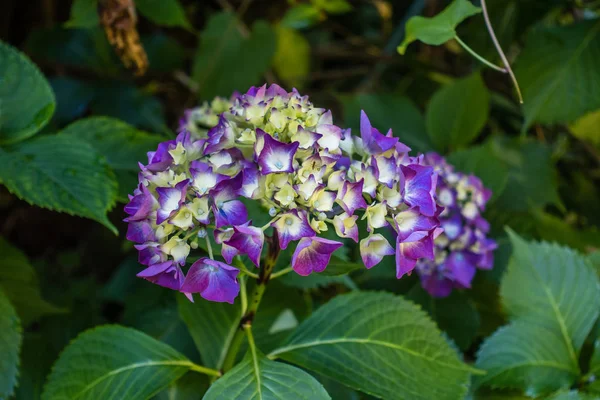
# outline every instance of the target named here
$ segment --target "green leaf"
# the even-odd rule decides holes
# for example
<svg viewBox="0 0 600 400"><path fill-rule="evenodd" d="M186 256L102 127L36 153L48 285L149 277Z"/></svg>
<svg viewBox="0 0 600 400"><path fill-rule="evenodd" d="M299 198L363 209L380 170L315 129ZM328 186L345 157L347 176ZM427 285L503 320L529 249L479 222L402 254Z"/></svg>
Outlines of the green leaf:
<svg viewBox="0 0 600 400"><path fill-rule="evenodd" d="M464 351L468 350L476 337L480 326L480 318L477 310L472 302L462 292L454 291L448 298L435 298L430 295L419 285L416 285L407 296L407 298L422 306L423 309L428 312L431 317L442 331L446 332L459 348ZM461 318L455 318L458 314Z"/></svg>
<svg viewBox="0 0 600 400"><path fill-rule="evenodd" d="M267 359L263 354L253 354L249 352L242 362L226 374L210 387L203 400L239 399L256 400L277 400L296 399L312 400L331 399L320 383L309 374L295 367Z"/></svg>
<svg viewBox="0 0 600 400"><path fill-rule="evenodd" d="M600 129L598 128L600 125L600 110L596 110L585 115L577 120L569 126L570 130L573 134L575 136L581 140L589 142L596 146L600 147Z"/></svg>
<svg viewBox="0 0 600 400"><path fill-rule="evenodd" d="M360 293L356 292L336 297L320 308L296 329L284 346L272 352L270 356L275 356L343 383L348 386L382 398L442 400L463 398L467 391L470 369L458 359L456 352L450 347L433 322L414 304L388 293Z"/></svg>
<svg viewBox="0 0 600 400"><path fill-rule="evenodd" d="M91 108L94 114L109 116L120 119L139 128L162 133L172 134L166 123L164 113L163 106L159 100L147 92L133 85L116 82L106 82L97 87L96 96L92 103Z"/></svg>
<svg viewBox="0 0 600 400"><path fill-rule="evenodd" d="M177 69L183 68L186 57L186 49L175 39L162 33L156 33L149 36L141 36L142 44L147 54L149 63L149 68L151 71L168 74Z"/></svg>
<svg viewBox="0 0 600 400"><path fill-rule="evenodd" d="M391 128L400 141L407 145L417 152L425 152L434 149L427 132L424 119L419 110L410 99L404 96L392 94L360 94L355 96L345 96L341 98L344 108L345 125L352 127L354 135L359 135L359 127L360 111L364 110L368 115L373 126L384 132Z"/></svg>
<svg viewBox="0 0 600 400"><path fill-rule="evenodd" d="M514 322L510 325L500 329L484 343L478 356L477 367L487 370L488 374L476 380L475 385L521 389L531 396L535 396L571 386L579 374L579 354L584 341L598 316L600 307L600 293L598 277L586 259L571 249L548 243L526 242L514 233L509 231L513 249L513 255L501 284L501 298L504 310Z"/></svg>
<svg viewBox="0 0 600 400"><path fill-rule="evenodd" d="M116 233L116 229L107 218L106 213L114 205L117 189L117 185L113 174L104 158L94 150L92 146L80 140L64 135L48 135L18 144L10 148L0 150L0 181L15 195L31 204L57 211L88 218L98 221Z"/></svg>
<svg viewBox="0 0 600 400"><path fill-rule="evenodd" d="M2 255L0 259L0 289L3 289L6 296L8 297L18 313L23 325L27 326L32 322L44 315L64 312L64 310L54 306L43 299L40 292L39 285L35 271L23 253L0 237L0 254Z"/></svg>
<svg viewBox="0 0 600 400"><path fill-rule="evenodd" d="M27 40L26 49L33 59L40 59L47 63L71 66L79 70L83 69L92 71L101 76L107 76L114 77L119 75L124 69L115 52L109 43L104 32L100 27L88 29L66 29L56 26L48 29L40 29L32 31Z"/></svg>
<svg viewBox="0 0 600 400"><path fill-rule="evenodd" d="M600 283L598 277L592 267L583 256L571 249L544 242L527 242L513 232L509 231L513 249L513 255L503 279L500 292L504 310L510 318L528 322L552 331L560 335L571 356L574 365L577 365L578 356L585 339L600 312Z"/></svg>
<svg viewBox="0 0 600 400"><path fill-rule="evenodd" d="M310 49L310 44L306 38L295 30L280 25L276 28L277 40L277 49L273 61L273 67L279 78L286 84L292 87L302 87L310 71L310 62L311 58Z"/></svg>
<svg viewBox="0 0 600 400"><path fill-rule="evenodd" d="M211 99L216 96L222 96L229 97L235 90L244 91L251 86L260 83L263 75L269 67L276 49L276 38L275 34L267 22L260 20L255 23L249 36L245 38L239 30L237 17L233 13L223 12L211 16L200 38L200 43L195 58L193 70L193 78L198 84L200 96L205 99ZM245 67L240 69L240 64Z"/></svg>
<svg viewBox="0 0 600 400"><path fill-rule="evenodd" d="M479 73L475 73L468 77L456 80L436 92L432 97L426 111L426 122L427 130L432 141L438 151L445 151L450 148L454 149L466 146L477 138L486 123L489 113L490 95Z"/></svg>
<svg viewBox="0 0 600 400"><path fill-rule="evenodd" d="M332 255L330 263L327 266L327 267L324 271L319 273L320 276L336 276L345 275L353 271L358 270L365 269L364 263L360 262L354 262L346 261Z"/></svg>
<svg viewBox="0 0 600 400"><path fill-rule="evenodd" d="M577 364L573 362L568 350L560 334L547 329L541 326L518 320L499 329L484 342L477 355L476 367L487 371L486 375L476 377L474 382L476 386L484 385L496 388L511 388L524 390L528 396L532 397L569 387L577 377L579 372Z"/></svg>
<svg viewBox="0 0 600 400"><path fill-rule="evenodd" d="M561 27L543 27L532 31L518 60L515 73L523 91L525 120L524 129L537 122L548 124L573 122L587 113L600 108L600 80L591 78L587 72L600 70L600 20L596 19Z"/></svg>
<svg viewBox="0 0 600 400"><path fill-rule="evenodd" d="M260 309L253 322L253 330L257 346L265 352L270 351L281 345L281 344L298 325L310 314L310 309L301 290L289 288L277 280L269 281L269 286L264 295ZM253 287L249 286L247 292L252 293Z"/></svg>
<svg viewBox="0 0 600 400"><path fill-rule="evenodd" d="M116 174L119 187L119 201L128 202L127 194L132 192L137 185L139 169L138 162L147 162L147 152L155 150L157 145L165 139L160 136L141 131L117 119L105 117L92 117L80 120L65 128L60 134L79 139L88 143L107 159L108 164Z"/></svg>
<svg viewBox="0 0 600 400"><path fill-rule="evenodd" d="M282 277L281 278L281 282L288 286L307 290L310 289L314 289L326 287L333 285L341 285L353 290L358 289L356 285L349 276L345 275L339 276L328 276L316 273L304 277L292 272Z"/></svg>
<svg viewBox="0 0 600 400"><path fill-rule="evenodd" d="M311 0L312 3L317 7L322 9L330 14L339 14L347 12L353 9L352 5L346 0Z"/></svg>
<svg viewBox="0 0 600 400"><path fill-rule="evenodd" d="M153 400L199 400L200 396L208 390L210 384L208 377L203 378L193 372L189 372L175 382L172 383L169 387L158 394Z"/></svg>
<svg viewBox="0 0 600 400"><path fill-rule="evenodd" d="M502 143L500 150L496 153L509 165L509 177L505 189L495 203L499 209L511 211L528 211L533 207L543 207L549 204L561 206L561 201L558 194L557 172L551 157L551 149L543 143L531 141L519 142Z"/></svg>
<svg viewBox="0 0 600 400"><path fill-rule="evenodd" d="M288 9L281 21L281 26L293 29L301 29L310 27L323 20L325 17L322 12L318 8L311 4L298 4Z"/></svg>
<svg viewBox="0 0 600 400"><path fill-rule="evenodd" d="M482 145L471 147L467 149L451 153L447 158L449 163L455 166L456 170L466 173L473 174L481 179L485 187L492 190L492 201L498 198L505 188L507 184L509 171L508 165L496 154L499 150L494 141L491 140Z"/></svg>
<svg viewBox="0 0 600 400"><path fill-rule="evenodd" d="M595 248L600 242L600 232L596 229L582 229L571 225L566 221L551 214L538 210L532 210L531 213L534 219L537 232L540 239L551 242L556 242L582 251L586 251L591 248Z"/></svg>
<svg viewBox="0 0 600 400"><path fill-rule="evenodd" d="M232 305L228 303L222 303L212 302L201 299L192 304L184 295L178 295L177 297L179 312L182 319L187 326L190 333L197 347L204 365L211 368L221 369L227 351L235 333L238 328L239 321L241 317L241 311L239 303Z"/></svg>
<svg viewBox="0 0 600 400"><path fill-rule="evenodd" d="M186 16L185 11L178 0L136 0L135 4L138 11L147 18L158 25L172 27L176 26L191 29L191 25Z"/></svg>
<svg viewBox="0 0 600 400"><path fill-rule="evenodd" d="M98 0L74 0L71 9L71 13L69 21L66 22L65 26L71 28L89 28L97 26L99 24L98 5Z"/></svg>
<svg viewBox="0 0 600 400"><path fill-rule="evenodd" d="M437 15L431 18L422 17L420 16L413 17L406 23L406 35L404 40L397 50L400 54L404 54L408 45L417 40L419 40L430 45L440 45L452 39L456 36L456 27L463 21L469 17L477 14L481 12L481 8L474 6L469 0L455 0L448 7Z"/></svg>
<svg viewBox="0 0 600 400"><path fill-rule="evenodd" d="M56 77L49 80L56 97L56 110L52 119L55 124L61 126L83 116L86 112L95 96L95 92L93 86L83 81L65 77Z"/></svg>
<svg viewBox="0 0 600 400"><path fill-rule="evenodd" d="M22 339L20 322L16 312L6 295L0 290L0 390L0 398L4 399L12 396L17 381L19 362L19 356Z"/></svg>
<svg viewBox="0 0 600 400"><path fill-rule="evenodd" d="M56 106L54 95L50 86L37 67L22 53L10 46L0 41L0 144L5 144L17 142L32 136L44 127L51 118Z"/></svg>
<svg viewBox="0 0 600 400"><path fill-rule="evenodd" d="M53 368L44 389L42 400L67 399L95 399L121 398L130 400L147 399L171 384L194 366L190 361L170 347L136 330L118 326L103 326L85 332L76 338L62 353Z"/></svg>

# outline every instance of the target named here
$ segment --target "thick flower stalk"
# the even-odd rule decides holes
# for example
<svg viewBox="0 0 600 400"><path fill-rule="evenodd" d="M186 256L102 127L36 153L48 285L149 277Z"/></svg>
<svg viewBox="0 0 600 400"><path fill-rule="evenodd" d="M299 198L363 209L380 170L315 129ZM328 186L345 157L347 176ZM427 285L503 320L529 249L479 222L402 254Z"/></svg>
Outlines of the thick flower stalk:
<svg viewBox="0 0 600 400"><path fill-rule="evenodd" d="M280 250L295 246L291 267L301 275L324 271L332 255L344 243L322 237L323 232L333 229L339 238L348 238L360 244L361 255L367 268L373 267L385 256L396 254L398 278L412 271L418 259L425 257L433 258L433 238L438 233L440 208L435 201L437 175L432 167L424 164L423 157L410 157L408 148L389 132L385 135L373 128L365 114L361 115L361 137L353 137L349 131L334 125L330 111L314 107L308 98L295 91L288 93L276 85L251 88L246 94L232 97L230 108L216 117L213 112L227 102L203 109L205 120L216 124L204 134L200 129L190 133L191 121L182 121L183 129L175 140L162 143L155 152L149 153L149 163L141 168L140 183L125 210L129 215L128 239L136 243L141 263L149 267L138 275L157 284L188 294L198 293L207 300L232 302L240 290L237 278L240 271L231 265L235 256L245 255L256 267L260 267L266 231L273 227ZM263 226L254 226L241 198L260 202L269 212L272 221ZM193 263L185 276L182 269L191 250L198 247L200 241L205 241L209 256ZM379 231L390 225L396 233L395 249ZM367 220L368 236L361 240L357 224L359 218ZM210 238L219 245L224 262L215 261Z"/></svg>
<svg viewBox="0 0 600 400"><path fill-rule="evenodd" d="M490 227L488 222L482 216L485 206L492 194L490 190L485 188L478 177L454 171L453 167L442 157L435 153L428 153L425 158L425 162L434 167L439 175L437 194L437 203L445 209L439 216L443 232L435 238L435 260L425 259L418 260L417 269L423 287L434 297L445 297L449 295L453 288L470 288L477 269L491 270L493 266L493 252L497 246L495 241L486 237Z"/></svg>

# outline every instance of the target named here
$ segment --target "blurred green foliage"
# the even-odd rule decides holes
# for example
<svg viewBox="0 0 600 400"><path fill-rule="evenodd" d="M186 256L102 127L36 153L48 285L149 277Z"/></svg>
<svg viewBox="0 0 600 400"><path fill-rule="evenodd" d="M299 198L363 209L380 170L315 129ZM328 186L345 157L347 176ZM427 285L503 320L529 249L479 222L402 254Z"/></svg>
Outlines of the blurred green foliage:
<svg viewBox="0 0 600 400"><path fill-rule="evenodd" d="M494 192L485 215L499 244L495 270L477 276L472 289L437 301L425 296L414 276L395 281L392 264L368 272L358 269L356 246L347 245L338 255L336 275L285 276L274 286L268 308L256 327L259 347L268 352L282 343L289 332L334 295L364 289L388 290L402 295L421 305L468 361L479 357L478 366L494 373L477 381L518 390L470 393L476 399L522 398L522 392L531 395L559 399L588 399L584 391L599 391L590 378L599 372L598 328L589 333L568 320L566 337L531 326L527 307L509 307L517 292L536 296L539 282L526 273L551 274L557 259L572 268L561 289L548 285L561 315L567 318L571 309L592 316L597 297L569 305L560 293L573 293L594 282L583 265L595 261L600 245L600 3L592 0L487 0L487 8L494 30L514 70L525 100L520 106L509 76L484 65L469 52L503 67L480 12L480 1L369 0L251 1L135 0L141 44L150 62L146 75L136 76L122 65L119 55L108 41L98 11L104 0L59 0L23 2L5 0L0 7L0 119L0 341L21 346L19 384L15 390L15 350L1 358L0 398L39 399L50 368L64 347L84 330L111 321L145 332L142 340L154 346L157 339L184 358L219 368L220 347L240 310L210 303L192 304L134 277L140 269L124 236L122 205L136 185L138 165L159 142L174 137L182 113L204 101L268 82L301 89L318 105L332 109L335 122L358 133L360 109L367 111L373 125L383 131L389 129L416 152L440 151L459 170L477 175ZM567 347L565 354L526 353L514 363L569 362L564 374L544 375L525 383L520 377L533 372L499 365L494 343L509 343L517 353L525 351L514 338L534 342L544 335L554 336L545 342ZM209 381L188 374L156 395L159 400L196 398L208 388ZM371 398L324 377L316 376L333 398ZM572 362L568 338L577 338L573 351L581 358ZM558 245L526 244L522 238L550 241ZM588 261L562 246L593 254ZM266 218L264 209L252 209L256 219ZM517 233L508 240L505 225ZM549 305L535 297L531 304Z"/></svg>

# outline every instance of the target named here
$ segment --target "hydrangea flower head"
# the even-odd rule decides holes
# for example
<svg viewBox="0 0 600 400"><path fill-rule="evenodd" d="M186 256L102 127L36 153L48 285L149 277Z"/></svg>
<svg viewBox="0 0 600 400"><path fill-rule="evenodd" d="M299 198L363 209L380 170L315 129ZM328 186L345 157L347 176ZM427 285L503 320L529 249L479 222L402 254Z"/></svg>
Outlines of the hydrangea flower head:
<svg viewBox="0 0 600 400"><path fill-rule="evenodd" d="M245 254L256 267L260 266L266 230L272 228L279 247L284 250L292 243L296 243L291 266L300 276L323 271L342 242L323 238L322 233L331 229L340 238L360 242L361 255L369 269L386 257L396 254L398 277L411 272L420 257L433 257L433 237L439 226L438 216L442 209L435 204L437 173L419 157L410 157L408 147L400 143L389 130L385 136L371 125L365 113L361 117L361 137L354 137L333 123L331 112L315 106L295 90L289 93L276 85L250 88L246 94L234 96L229 102L221 101L202 107L203 122L214 123L205 133L190 126L190 113L176 139L161 143L156 151L148 153L148 164L141 165L140 182L125 209L129 226L127 238L136 243L140 262L148 267L138 275L157 284L188 294L197 293L208 300L232 302L239 291L236 268L230 265L234 257ZM194 263L185 275L183 270L188 256L209 234L220 247L224 263L214 260L212 254ZM253 225L242 198L260 202L272 219L262 227ZM390 227L397 233L395 250L377 230ZM362 239L357 224L358 218L367 220L368 236ZM230 107L216 116L225 103Z"/></svg>
<svg viewBox="0 0 600 400"><path fill-rule="evenodd" d="M458 172L439 155L435 153L426 154L425 162L434 167L440 176L437 189L437 203L445 209L439 216L443 232L434 239L434 259L420 259L417 263L417 270L421 279L422 286L434 297L445 297L449 295L453 288L470 288L477 269L491 269L493 265L493 252L497 246L495 241L487 237L489 225L482 215L486 205L491 196L491 191L485 188L479 178Z"/></svg>

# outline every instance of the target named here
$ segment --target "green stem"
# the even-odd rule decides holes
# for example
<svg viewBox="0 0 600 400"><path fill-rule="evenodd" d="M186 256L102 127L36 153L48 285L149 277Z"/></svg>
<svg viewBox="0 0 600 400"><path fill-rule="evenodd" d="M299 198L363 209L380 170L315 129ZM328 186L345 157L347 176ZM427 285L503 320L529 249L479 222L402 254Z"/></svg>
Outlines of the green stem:
<svg viewBox="0 0 600 400"><path fill-rule="evenodd" d="M489 67L495 70L503 73L507 73L508 71L504 68L499 67L492 63L487 60L481 56L472 49L465 43L456 35L454 38L465 50L478 60Z"/></svg>
<svg viewBox="0 0 600 400"><path fill-rule="evenodd" d="M236 265L240 270L240 271L249 276L255 279L258 279L259 277L260 276L256 274L251 272L248 270L247 269L245 265L239 256L236 256L234 260Z"/></svg>
<svg viewBox="0 0 600 400"><path fill-rule="evenodd" d="M277 236L273 235L272 237L267 238L269 246L267 256L260 270L253 293L249 300L247 309L240 318L237 329L232 339L223 363L222 370L224 374L234 366L237 354L243 342L244 336L244 332L251 328L252 323L263 297L267 283L268 283L280 252Z"/></svg>
<svg viewBox="0 0 600 400"><path fill-rule="evenodd" d="M294 269L290 266L271 275L271 279L275 279L281 276L285 275L293 270Z"/></svg>
<svg viewBox="0 0 600 400"><path fill-rule="evenodd" d="M496 49L512 81L517 93L519 101L522 105L523 102L523 97L517 80L515 75L505 54L496 36L489 17L485 0L481 0L481 6L484 18L485 23L491 38Z"/></svg>
<svg viewBox="0 0 600 400"><path fill-rule="evenodd" d="M223 375L221 373L220 371L205 367L194 363L190 361L189 363L181 364L190 368L190 370L203 374L211 376L219 377Z"/></svg>

